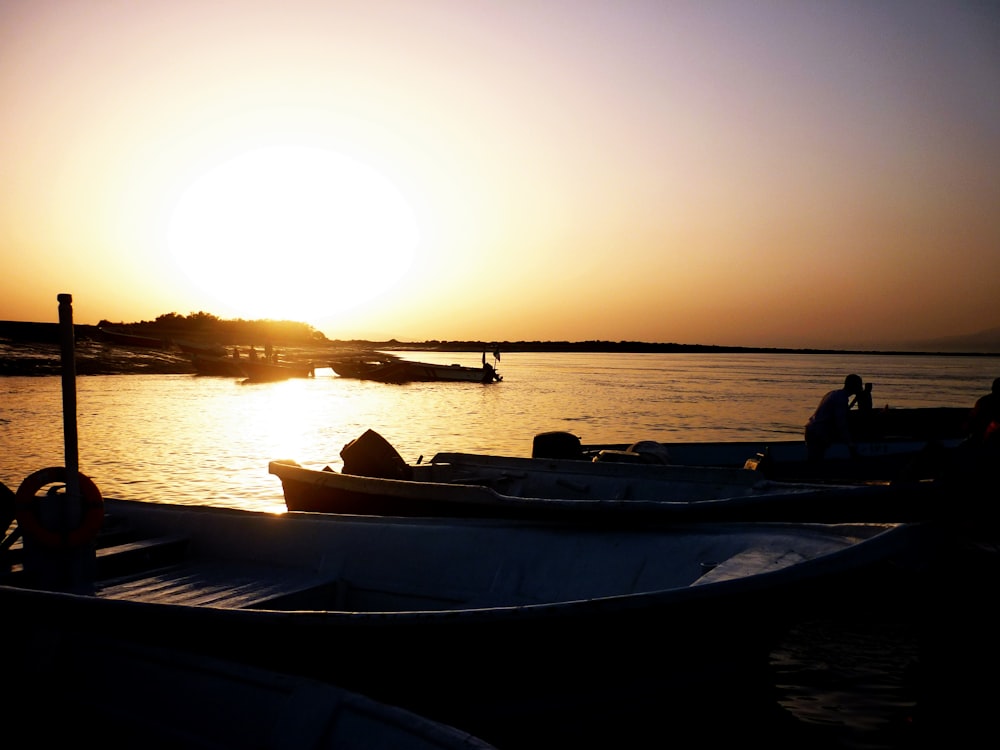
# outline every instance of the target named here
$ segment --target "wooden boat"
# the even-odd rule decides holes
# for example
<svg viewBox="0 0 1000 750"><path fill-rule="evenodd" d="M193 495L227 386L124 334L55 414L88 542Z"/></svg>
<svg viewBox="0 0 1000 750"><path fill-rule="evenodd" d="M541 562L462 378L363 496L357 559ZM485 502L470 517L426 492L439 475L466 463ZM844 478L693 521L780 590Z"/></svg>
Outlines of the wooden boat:
<svg viewBox="0 0 1000 750"><path fill-rule="evenodd" d="M426 382L440 381L488 383L500 382L502 378L495 366L487 362L484 354L481 367L474 367L457 364L437 364L399 359L363 358L339 358L330 362L331 369L340 376L389 383Z"/></svg>
<svg viewBox="0 0 1000 750"><path fill-rule="evenodd" d="M640 441L630 444L584 444L574 434L558 431L539 433L533 440L532 457L578 459L593 461L652 462L691 466L744 467L753 468L769 478L788 481L825 481L844 482L931 479L938 473L964 438L964 426L970 410L960 407L875 410L869 414L852 413L851 421L857 452L852 456L846 444L833 444L822 461L808 461L805 439L762 441Z"/></svg>
<svg viewBox="0 0 1000 750"><path fill-rule="evenodd" d="M340 377L359 379L377 379L370 376L396 362L399 358L391 357L372 356L344 356L332 360L328 363L332 370Z"/></svg>
<svg viewBox="0 0 1000 750"><path fill-rule="evenodd" d="M217 356L201 354L193 354L191 360L197 375L210 376L244 378L248 377L247 371L243 366L245 360L224 356Z"/></svg>
<svg viewBox="0 0 1000 750"><path fill-rule="evenodd" d="M299 750L360 750L377 747L405 750L490 750L492 746L460 730L343 689L332 684L179 650L130 643L126 634L112 632L76 638L72 623L49 623L45 630L46 646L29 639L29 647L14 649L5 662L19 678L17 688L7 695L4 737L8 743L37 743L42 736L46 745L175 748L295 748Z"/></svg>
<svg viewBox="0 0 1000 750"><path fill-rule="evenodd" d="M268 382L284 380L295 378L303 378L314 377L314 367L312 363L269 362L262 359L245 358L238 361L245 372L248 380L254 382Z"/></svg>
<svg viewBox="0 0 1000 750"><path fill-rule="evenodd" d="M95 541L71 548L45 545L26 528L23 543L4 548L0 579L0 608L16 615L19 634L43 633L54 623L70 628L75 638L120 637L136 643L192 652L312 679L320 679L447 724L502 747L523 747L596 736L603 732L628 744L631 714L683 719L685 701L719 708L731 689L734 705L748 700L747 687L767 672L768 653L790 622L808 613L810 602L853 602L860 587L898 574L899 563L928 544L925 526L898 524L672 524L626 529L595 529L572 524L465 518L440 519L297 513L280 514L104 499L102 529ZM66 495L39 487L31 502L52 503Z"/></svg>
<svg viewBox="0 0 1000 750"><path fill-rule="evenodd" d="M227 349L219 343L206 343L183 339L175 339L171 341L181 352L190 356L199 355L209 357L226 357L228 353Z"/></svg>
<svg viewBox="0 0 1000 750"><path fill-rule="evenodd" d="M270 461L268 471L280 479L288 511L442 517L452 516L573 520L607 526L669 520L777 520L811 522L874 521L919 521L937 517L945 505L932 484L837 484L774 481L751 469L513 457L449 452L436 454L428 463L407 464L379 434L370 430L343 448L344 471L308 469L291 460Z"/></svg>

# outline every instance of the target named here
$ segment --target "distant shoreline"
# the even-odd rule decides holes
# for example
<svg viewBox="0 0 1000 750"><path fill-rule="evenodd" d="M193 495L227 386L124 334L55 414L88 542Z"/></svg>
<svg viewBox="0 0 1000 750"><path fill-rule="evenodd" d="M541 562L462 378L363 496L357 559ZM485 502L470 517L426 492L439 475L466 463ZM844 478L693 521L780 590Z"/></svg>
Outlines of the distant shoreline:
<svg viewBox="0 0 1000 750"><path fill-rule="evenodd" d="M401 350L459 352L526 352L581 353L680 353L813 354L860 355L1000 357L1000 352L984 351L947 351L764 347L746 347L700 344L661 343L634 341L503 341L499 342L426 340L422 342L404 342L393 339L385 341L327 339L309 343L308 348L336 352L343 349L394 351ZM0 339L11 343L36 344L59 344L59 324L42 322L0 321ZM100 341L102 337L98 326L77 324L73 326L77 341ZM263 341L218 341L225 346L262 346ZM304 347L303 341L285 342L273 341L275 346ZM212 333L200 336L207 341L213 338ZM155 329L147 329L147 334L155 335ZM183 334L178 338L191 338Z"/></svg>

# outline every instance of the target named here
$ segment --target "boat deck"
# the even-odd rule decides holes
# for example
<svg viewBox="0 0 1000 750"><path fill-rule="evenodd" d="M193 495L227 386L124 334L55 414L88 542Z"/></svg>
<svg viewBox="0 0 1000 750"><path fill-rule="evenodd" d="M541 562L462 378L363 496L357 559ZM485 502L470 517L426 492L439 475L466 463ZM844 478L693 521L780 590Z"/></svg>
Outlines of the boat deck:
<svg viewBox="0 0 1000 750"><path fill-rule="evenodd" d="M96 548L94 594L102 598L127 600L148 603L247 609L264 608L285 610L314 607L319 600L327 606L344 598L343 586L326 574L316 573L302 568L278 567L242 561L198 562L196 566L187 562L190 540L182 535L122 540L123 530L112 525L112 529L99 535ZM11 550L14 561L4 579L14 583L24 576L23 546L18 542Z"/></svg>

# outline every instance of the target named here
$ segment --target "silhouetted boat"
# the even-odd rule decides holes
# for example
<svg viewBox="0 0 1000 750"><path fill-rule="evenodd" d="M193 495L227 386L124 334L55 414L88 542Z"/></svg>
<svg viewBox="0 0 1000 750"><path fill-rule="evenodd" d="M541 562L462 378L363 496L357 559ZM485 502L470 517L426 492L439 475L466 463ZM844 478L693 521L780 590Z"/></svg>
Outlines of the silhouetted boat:
<svg viewBox="0 0 1000 750"><path fill-rule="evenodd" d="M171 341L180 351L191 356L197 355L213 357L226 357L228 353L226 348L220 344L216 343L205 343L176 338Z"/></svg>
<svg viewBox="0 0 1000 750"><path fill-rule="evenodd" d="M605 526L691 520L773 520L808 522L876 521L920 521L938 516L948 504L931 485L912 483L898 485L810 483L770 480L751 469L513 457L449 452L436 454L429 462L408 465L378 433L369 430L342 449L343 471L308 469L291 460L271 461L268 470L280 479L287 508L291 511L441 517L473 517L549 519Z"/></svg>
<svg viewBox="0 0 1000 750"><path fill-rule="evenodd" d="M249 377L243 366L244 360L225 356L218 356L199 354L195 354L190 357L197 375L243 378Z"/></svg>
<svg viewBox="0 0 1000 750"><path fill-rule="evenodd" d="M70 628L75 639L107 637L197 653L312 679L320 679L459 728L500 746L523 747L543 736L555 740L612 727L619 740L627 738L630 724L618 720L619 713L684 717L684 700L718 702L732 690L745 702L744 683L767 671L768 655L789 624L808 613L811 602L853 602L860 587L897 574L899 561L921 551L927 540L923 526L868 524L669 524L604 530L573 524L461 518L440 519L297 513L274 514L231 509L104 499L104 525L95 542L60 547L55 531L45 544L26 529L24 544L4 545L0 559L0 609L16 618L19 634L42 634L53 624ZM18 518L38 504L59 503L66 496L33 484L38 496L20 497ZM68 563L76 562L71 588L57 591ZM95 571L87 580L78 571Z"/></svg>
<svg viewBox="0 0 1000 750"><path fill-rule="evenodd" d="M344 357L331 360L329 365L338 376L391 383L450 381L457 382L494 383L503 380L495 366L487 362L484 354L481 367L474 367L457 364L437 364L393 358L372 358Z"/></svg>
<svg viewBox="0 0 1000 750"><path fill-rule="evenodd" d="M312 363L281 363L271 362L261 359L244 358L238 361L245 372L248 380L258 382L266 382L284 380L292 378L305 378L314 376L314 367Z"/></svg>
<svg viewBox="0 0 1000 750"><path fill-rule="evenodd" d="M559 458L602 462L661 463L681 466L740 467L753 468L768 478L786 481L821 481L846 482L933 478L964 438L964 426L970 409L960 407L875 410L868 415L851 412L851 422L857 453L852 456L845 443L833 443L822 461L809 461L805 439L742 441L663 441L643 440L632 443L584 444L575 434L559 431L540 433L533 438L532 458Z"/></svg>

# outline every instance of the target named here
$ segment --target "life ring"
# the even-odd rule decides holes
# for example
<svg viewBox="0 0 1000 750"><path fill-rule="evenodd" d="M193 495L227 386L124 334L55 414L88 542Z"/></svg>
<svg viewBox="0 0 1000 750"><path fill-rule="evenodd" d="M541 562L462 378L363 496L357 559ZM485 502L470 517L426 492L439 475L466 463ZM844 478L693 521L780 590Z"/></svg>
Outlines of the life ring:
<svg viewBox="0 0 1000 750"><path fill-rule="evenodd" d="M103 522L104 514L103 499L99 490L93 481L82 473L78 472L79 487L81 495L82 520L79 526L67 532L54 531L43 525L37 514L37 491L50 484L59 483L65 484L68 478L68 470L64 467L50 467L32 473L21 484L17 490L15 498L15 512L17 522L24 534L51 548L72 548L82 546L95 538Z"/></svg>

